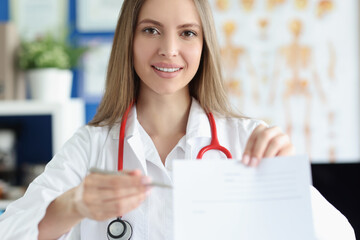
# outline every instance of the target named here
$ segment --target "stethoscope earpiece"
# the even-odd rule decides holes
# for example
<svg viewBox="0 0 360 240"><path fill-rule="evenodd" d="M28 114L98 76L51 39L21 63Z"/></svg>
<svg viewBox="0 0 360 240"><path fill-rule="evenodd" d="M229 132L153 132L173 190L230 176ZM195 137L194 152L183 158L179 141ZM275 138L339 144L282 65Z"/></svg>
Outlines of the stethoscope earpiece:
<svg viewBox="0 0 360 240"><path fill-rule="evenodd" d="M116 218L118 219L112 221L108 226L107 230L107 234L108 240L128 240L131 238L132 234L132 228L129 222L126 221L119 218Z"/></svg>

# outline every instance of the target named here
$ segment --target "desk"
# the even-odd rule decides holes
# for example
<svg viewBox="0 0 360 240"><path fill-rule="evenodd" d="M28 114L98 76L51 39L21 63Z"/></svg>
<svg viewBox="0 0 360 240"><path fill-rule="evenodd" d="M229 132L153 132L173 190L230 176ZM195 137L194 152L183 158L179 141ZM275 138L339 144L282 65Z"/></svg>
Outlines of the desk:
<svg viewBox="0 0 360 240"><path fill-rule="evenodd" d="M335 207L346 217L354 229L357 238L360 238L360 192L360 163L338 163L334 164L312 164L312 172L313 184L316 189Z"/></svg>

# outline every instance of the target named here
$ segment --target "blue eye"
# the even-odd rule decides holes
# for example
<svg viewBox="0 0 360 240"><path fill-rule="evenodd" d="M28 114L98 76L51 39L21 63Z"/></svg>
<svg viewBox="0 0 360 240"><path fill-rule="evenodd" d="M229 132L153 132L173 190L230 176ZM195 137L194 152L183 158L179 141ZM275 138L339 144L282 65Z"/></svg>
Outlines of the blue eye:
<svg viewBox="0 0 360 240"><path fill-rule="evenodd" d="M194 37L198 35L194 32L192 31L184 31L181 35L185 37Z"/></svg>
<svg viewBox="0 0 360 240"><path fill-rule="evenodd" d="M160 34L158 30L155 28L150 27L143 29L143 32L151 35L155 35Z"/></svg>

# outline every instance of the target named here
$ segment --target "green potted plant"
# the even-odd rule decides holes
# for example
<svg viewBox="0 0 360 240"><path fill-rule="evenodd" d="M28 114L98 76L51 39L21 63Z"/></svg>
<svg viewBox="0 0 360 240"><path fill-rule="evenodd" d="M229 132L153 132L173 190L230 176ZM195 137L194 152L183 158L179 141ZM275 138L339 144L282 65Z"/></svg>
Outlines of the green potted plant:
<svg viewBox="0 0 360 240"><path fill-rule="evenodd" d="M79 59L86 50L85 48L75 48L63 41L56 39L50 35L47 35L31 41L23 41L21 42L18 54L18 65L25 73L30 92L32 99L48 101L60 101L70 99L73 75L71 69L75 68Z"/></svg>

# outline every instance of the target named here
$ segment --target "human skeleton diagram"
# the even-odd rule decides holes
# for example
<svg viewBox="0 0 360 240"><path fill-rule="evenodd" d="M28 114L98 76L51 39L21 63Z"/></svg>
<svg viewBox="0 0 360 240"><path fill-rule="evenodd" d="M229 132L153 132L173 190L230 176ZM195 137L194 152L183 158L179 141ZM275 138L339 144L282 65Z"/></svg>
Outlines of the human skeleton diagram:
<svg viewBox="0 0 360 240"><path fill-rule="evenodd" d="M319 1L319 2L317 6L317 16L320 18L322 18L324 15L332 10L333 10L334 6L333 1L331 0L323 0Z"/></svg>
<svg viewBox="0 0 360 240"><path fill-rule="evenodd" d="M307 6L308 4L308 0L295 0L295 4L296 8L300 10L304 10Z"/></svg>
<svg viewBox="0 0 360 240"><path fill-rule="evenodd" d="M229 0L216 0L216 6L218 10L223 11L228 10L229 8Z"/></svg>
<svg viewBox="0 0 360 240"><path fill-rule="evenodd" d="M267 0L266 3L267 9L269 10L273 10L274 8L283 4L287 1L285 0Z"/></svg>
<svg viewBox="0 0 360 240"><path fill-rule="evenodd" d="M319 0L319 1L316 8L316 14L318 18L322 18L325 14L333 10L334 5L332 0ZM253 11L256 4L256 0L237 0L240 4L241 8L246 11L249 12ZM277 7L286 3L289 0L266 0L266 7L268 10L272 10ZM229 7L231 0L216 0L216 6L218 10L224 11L229 9ZM293 0L295 5L296 9L300 10L304 10L308 7L309 3L309 0ZM232 1L235 2L234 0Z"/></svg>
<svg viewBox="0 0 360 240"><path fill-rule="evenodd" d="M242 79L236 75L240 67L244 67L246 72L248 72L251 79L252 85L252 96L255 101L258 101L259 97L258 88L256 85L257 84L254 67L252 65L248 54L246 50L243 46L238 46L233 43L233 38L236 28L235 22L231 21L226 21L223 26L223 31L225 34L225 43L221 50L222 61L224 70L225 81L229 94L235 96L238 101L236 104L240 109L243 109L244 103L244 93L242 83Z"/></svg>
<svg viewBox="0 0 360 240"><path fill-rule="evenodd" d="M224 75L232 104L241 109L253 108L249 111L265 120L270 124L278 120L266 109L278 99L284 118L284 123L287 133L294 136L294 140L302 142L306 152L311 155L311 146L318 146L315 139L320 136L325 137L325 142L321 144L321 151L327 151L328 158L333 163L336 159L337 133L335 127L339 118L338 114L331 104L331 97L325 94L331 94L336 86L336 49L330 38L324 41L324 48L320 57L327 53L327 57L317 58L321 66L314 62L318 51L312 43L304 44L304 23L326 21L327 17L335 7L333 0L219 0L213 0L216 11L223 15L237 8L241 16L239 19L234 16L222 24L220 30L224 38L221 51ZM274 24L280 28L280 23L288 24L291 40L281 44L279 48L274 48ZM281 17L276 15L281 9L290 5L295 13L298 12L300 16L311 16L312 20L307 19L301 20L297 19L278 22ZM253 41L242 43L237 42L239 33L252 36ZM253 23L252 28L248 26L244 29L237 29L242 18ZM320 133L315 128L316 121L322 121ZM298 108L297 104L301 106L301 110L293 112ZM314 147L314 155L319 153ZM317 118L320 113L323 118ZM320 105L321 113L317 110ZM266 111L257 111L264 108Z"/></svg>
<svg viewBox="0 0 360 240"><path fill-rule="evenodd" d="M329 149L328 153L330 162L333 163L336 161L336 156L337 152L336 147L336 138L337 136L334 130L334 126L337 115L334 109L333 110L330 104L327 115L327 121L329 132L327 137L329 140ZM327 78L331 84L334 84L336 79L335 75L336 61L336 51L334 46L330 41L328 44L329 59L327 71ZM316 11L317 13L317 17L320 19L324 18L328 14L334 9L334 5L332 0L320 0L317 5ZM330 86L334 88L334 85Z"/></svg>
<svg viewBox="0 0 360 240"><path fill-rule="evenodd" d="M253 10L255 0L240 0L240 3L241 5L244 10L249 12Z"/></svg>
<svg viewBox="0 0 360 240"><path fill-rule="evenodd" d="M284 105L286 125L286 131L291 136L293 128L293 120L291 116L291 109L295 109L299 106L291 106L291 98L301 98L305 100L305 108L303 123L303 131L305 138L305 143L306 149L309 154L311 153L311 107L314 94L310 87L313 85L317 91L316 92L324 104L326 100L325 94L322 88L317 74L314 68L314 64L313 60L312 51L310 47L301 44L300 39L303 26L300 20L295 19L290 22L289 29L293 37L292 42L287 45L280 47L278 53L277 62L281 62L276 67L273 88L270 94L270 102L273 102L275 97L279 76L286 76L286 83L282 97L282 102ZM287 72L283 75L280 71Z"/></svg>

